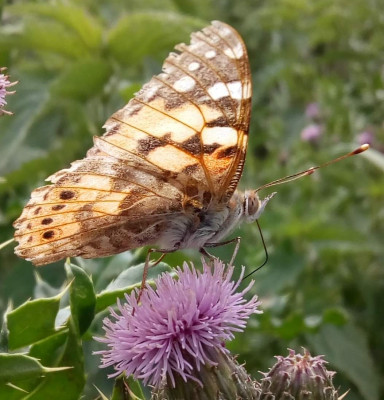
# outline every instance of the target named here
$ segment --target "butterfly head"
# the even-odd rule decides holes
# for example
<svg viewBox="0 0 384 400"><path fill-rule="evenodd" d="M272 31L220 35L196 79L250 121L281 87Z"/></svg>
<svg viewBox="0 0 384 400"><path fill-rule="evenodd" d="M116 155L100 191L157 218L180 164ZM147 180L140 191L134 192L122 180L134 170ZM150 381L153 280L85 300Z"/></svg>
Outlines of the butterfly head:
<svg viewBox="0 0 384 400"><path fill-rule="evenodd" d="M247 190L244 195L244 215L246 222L253 222L258 219L264 210L265 207L268 202L276 193L275 191L262 200L259 198L257 190Z"/></svg>

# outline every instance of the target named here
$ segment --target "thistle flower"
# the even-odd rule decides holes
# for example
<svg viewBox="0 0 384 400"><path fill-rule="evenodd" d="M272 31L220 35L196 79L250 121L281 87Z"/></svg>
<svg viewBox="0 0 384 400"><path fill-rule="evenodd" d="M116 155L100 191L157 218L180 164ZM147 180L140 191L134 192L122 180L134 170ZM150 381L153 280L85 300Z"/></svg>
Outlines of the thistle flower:
<svg viewBox="0 0 384 400"><path fill-rule="evenodd" d="M368 130L367 130L360 133L357 138L359 144L361 145L366 143L370 145L374 142L374 135L372 131Z"/></svg>
<svg viewBox="0 0 384 400"><path fill-rule="evenodd" d="M3 73L6 69L5 67L1 67L0 70L0 116L4 114L11 115L13 113L2 108L7 104L7 103L5 99L7 95L10 95L15 93L15 91L8 91L7 89L17 84L18 83L17 81L13 82L9 82L9 77L8 75L4 75Z"/></svg>
<svg viewBox="0 0 384 400"><path fill-rule="evenodd" d="M326 361L320 356L312 357L308 351L304 349L304 354L295 354L295 350L289 350L288 357L276 356L278 362L272 367L268 373L263 373L264 377L261 381L261 391L259 399L264 400L307 399L316 400L340 400L346 396L346 394L340 397L333 385L332 378L335 373L327 370L325 367Z"/></svg>
<svg viewBox="0 0 384 400"><path fill-rule="evenodd" d="M203 261L203 272L196 270L193 265L184 264L183 269L177 268L178 280L174 279L168 274L161 275L156 282L156 290L148 285L141 298L141 303L137 304L138 290L125 295L125 303L118 301L118 311L111 310L111 317L104 320L105 337L95 339L108 345L108 349L96 353L103 355L101 367L114 366L115 372L108 377L114 377L124 372L128 375L132 374L137 379L142 379L144 384L150 384L158 387L166 382L168 387L174 387L181 382L196 381L200 388L208 384L198 372L208 366L220 371L219 364L224 360L229 360L225 342L234 339L234 333L243 331L250 314L261 313L256 295L248 302L243 296L253 286L253 281L243 290L236 293L245 269L237 282L231 281L233 267L225 267L221 261L215 260L212 268ZM231 378L232 370L224 381Z"/></svg>
<svg viewBox="0 0 384 400"><path fill-rule="evenodd" d="M301 132L301 138L302 140L307 142L316 143L319 139L323 132L323 127L316 123L312 123L314 124L307 125Z"/></svg>

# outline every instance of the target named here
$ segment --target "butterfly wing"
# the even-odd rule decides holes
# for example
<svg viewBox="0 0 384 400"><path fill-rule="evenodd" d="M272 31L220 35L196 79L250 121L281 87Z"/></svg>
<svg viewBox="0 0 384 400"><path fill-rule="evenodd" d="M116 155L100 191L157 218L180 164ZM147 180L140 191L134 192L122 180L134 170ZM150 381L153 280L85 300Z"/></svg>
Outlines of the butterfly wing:
<svg viewBox="0 0 384 400"><path fill-rule="evenodd" d="M241 175L245 158L250 117L252 89L248 58L245 46L239 34L231 27L215 20L211 26L191 35L191 45L180 44L175 47L180 53L171 53L163 65L163 73L154 77L142 89L124 108L113 114L106 124L107 134L100 138L96 138L96 151L100 150L114 157L131 160L144 167L149 163L170 172L180 181L199 187L198 197L205 203L210 196L214 196L217 202L228 200L234 192ZM205 193L205 200L201 197Z"/></svg>
<svg viewBox="0 0 384 400"><path fill-rule="evenodd" d="M15 250L16 254L32 261L35 265L45 264L70 256L81 256L85 258L100 257L158 242L170 216L176 218L191 209L207 209L211 203L225 202L231 197L241 175L245 157L250 114L251 86L246 48L237 32L222 22L213 22L211 26L193 34L190 45L179 44L176 48L181 53L168 55L163 67L163 73L153 77L127 105L109 118L105 124L106 134L94 139L94 147L88 151L86 158L72 163L71 168L60 171L48 179L54 184L36 189L20 217L15 223L15 238L19 243Z"/></svg>
<svg viewBox="0 0 384 400"><path fill-rule="evenodd" d="M181 193L177 188L160 177L109 157L90 157L74 162L69 169L60 171L50 178L54 184L39 188L34 191L20 218L15 223L16 230L15 237L19 244L15 251L19 256L31 260L37 265L49 263L70 256L81 256L85 258L92 258L110 255L155 242L164 225L166 215L181 212Z"/></svg>

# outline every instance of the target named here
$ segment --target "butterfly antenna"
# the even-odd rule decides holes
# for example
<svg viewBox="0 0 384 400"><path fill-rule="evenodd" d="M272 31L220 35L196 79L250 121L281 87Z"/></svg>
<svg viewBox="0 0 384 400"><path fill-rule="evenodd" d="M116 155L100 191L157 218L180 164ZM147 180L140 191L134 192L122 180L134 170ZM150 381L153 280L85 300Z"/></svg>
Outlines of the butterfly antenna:
<svg viewBox="0 0 384 400"><path fill-rule="evenodd" d="M260 225L258 220L256 220L256 221L260 235L264 249L265 253L265 259L263 263L257 268L245 276L242 280L243 281L253 274L259 270L265 265L267 264L269 257L267 248L265 242Z"/></svg>
<svg viewBox="0 0 384 400"><path fill-rule="evenodd" d="M322 164L294 174L275 180L260 187L256 191L256 192L263 189L273 186L289 182L314 173L317 170L340 161L344 159L361 153L365 151L369 148L369 144L363 144L358 148L353 151L348 153Z"/></svg>

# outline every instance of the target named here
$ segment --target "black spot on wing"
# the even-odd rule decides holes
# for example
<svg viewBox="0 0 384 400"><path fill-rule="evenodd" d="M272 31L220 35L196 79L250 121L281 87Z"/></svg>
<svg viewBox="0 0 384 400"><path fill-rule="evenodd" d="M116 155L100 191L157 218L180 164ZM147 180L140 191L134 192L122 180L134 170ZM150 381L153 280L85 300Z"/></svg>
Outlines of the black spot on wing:
<svg viewBox="0 0 384 400"><path fill-rule="evenodd" d="M217 153L217 158L219 159L223 158L230 157L234 156L237 152L238 147L236 146L232 146L225 148Z"/></svg>
<svg viewBox="0 0 384 400"><path fill-rule="evenodd" d="M60 193L60 199L64 200L68 200L73 198L75 196L75 192L69 190L65 190Z"/></svg>
<svg viewBox="0 0 384 400"><path fill-rule="evenodd" d="M54 231L50 230L49 231L45 231L42 236L43 236L44 239L51 239L54 235Z"/></svg>
<svg viewBox="0 0 384 400"><path fill-rule="evenodd" d="M219 148L223 146L217 143L214 143L209 145L204 145L203 148L204 154L208 154L209 155L215 152L218 148Z"/></svg>
<svg viewBox="0 0 384 400"><path fill-rule="evenodd" d="M181 147L189 152L190 154L195 155L199 155L201 152L201 144L200 135L196 134L194 135L183 142L181 143Z"/></svg>
<svg viewBox="0 0 384 400"><path fill-rule="evenodd" d="M144 139L142 139L138 140L138 144L137 151L138 153L143 155L146 156L153 150L159 147L165 146L164 145L164 141L158 138L152 137Z"/></svg>

